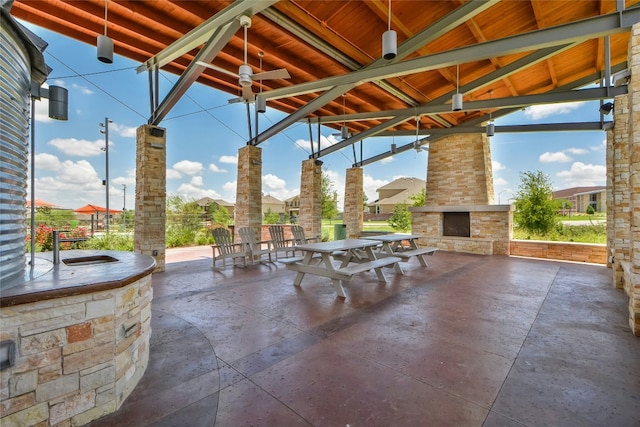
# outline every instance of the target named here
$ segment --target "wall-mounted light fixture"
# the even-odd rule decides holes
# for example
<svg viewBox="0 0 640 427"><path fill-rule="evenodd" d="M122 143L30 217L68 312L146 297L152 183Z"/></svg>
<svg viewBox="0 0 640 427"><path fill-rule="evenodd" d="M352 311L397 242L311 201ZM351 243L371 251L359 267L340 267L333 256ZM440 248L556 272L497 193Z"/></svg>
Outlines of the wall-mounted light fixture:
<svg viewBox="0 0 640 427"><path fill-rule="evenodd" d="M314 163L316 164L314 165L321 166L323 165L323 161L319 159L316 159Z"/></svg>
<svg viewBox="0 0 640 427"><path fill-rule="evenodd" d="M388 30L383 33L382 40L382 51L384 59L389 60L394 59L397 54L397 33L393 30L391 30L391 0L389 0L388 25Z"/></svg>
<svg viewBox="0 0 640 427"><path fill-rule="evenodd" d="M614 107L614 105L612 102L609 102L602 104L599 109L599 112L602 114L606 115L610 114Z"/></svg>
<svg viewBox="0 0 640 427"><path fill-rule="evenodd" d="M107 36L107 24L108 0L105 0L105 12L104 31L104 35L99 35L97 38L97 59L102 62L111 64L113 61L113 40Z"/></svg>
<svg viewBox="0 0 640 427"><path fill-rule="evenodd" d="M459 64L457 64L456 67L456 94L453 95L452 100L452 111L459 111L463 109L463 96L459 91Z"/></svg>
<svg viewBox="0 0 640 427"><path fill-rule="evenodd" d="M163 137L165 132L165 129L156 127L151 127L150 130L150 135L156 137Z"/></svg>
<svg viewBox="0 0 640 427"><path fill-rule="evenodd" d="M255 159L250 162L254 165L260 165L263 163L261 162L262 161L256 160Z"/></svg>

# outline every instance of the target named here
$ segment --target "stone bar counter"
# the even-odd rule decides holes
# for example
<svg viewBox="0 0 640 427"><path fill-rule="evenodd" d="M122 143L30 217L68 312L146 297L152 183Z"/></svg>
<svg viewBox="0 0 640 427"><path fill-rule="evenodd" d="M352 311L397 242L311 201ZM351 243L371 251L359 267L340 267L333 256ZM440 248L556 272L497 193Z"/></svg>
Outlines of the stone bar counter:
<svg viewBox="0 0 640 427"><path fill-rule="evenodd" d="M60 264L52 264L52 253L38 253L36 265L43 273L30 276L21 283L2 290L0 297L0 369L0 424L10 426L57 425L82 425L117 410L135 387L145 371L149 357L149 348L152 292L151 279L156 262L152 257L136 253L113 251L86 251L73 250L60 252Z"/></svg>

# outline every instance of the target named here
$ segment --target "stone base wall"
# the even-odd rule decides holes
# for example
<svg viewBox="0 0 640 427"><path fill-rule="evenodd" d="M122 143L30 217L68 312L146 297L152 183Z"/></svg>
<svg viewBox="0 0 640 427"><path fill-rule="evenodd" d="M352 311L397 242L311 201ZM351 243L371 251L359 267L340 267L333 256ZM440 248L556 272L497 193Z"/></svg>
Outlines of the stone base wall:
<svg viewBox="0 0 640 427"><path fill-rule="evenodd" d="M603 264L607 264L607 246L603 244L591 244L564 242L534 241L523 240L512 240L510 243L510 254L516 256L561 260L566 261L585 262Z"/></svg>
<svg viewBox="0 0 640 427"><path fill-rule="evenodd" d="M412 233L424 235L419 241L421 245L436 247L442 250L490 255L510 255L510 241L512 237L512 208L507 205L500 205L470 206L464 205L462 206L450 206L409 208L412 213ZM455 212L469 212L470 226L470 237L464 237L442 236L444 211Z"/></svg>
<svg viewBox="0 0 640 427"><path fill-rule="evenodd" d="M623 277L623 289L629 297L628 314L629 312L629 325L633 334L640 337L640 274L635 273L631 263L626 260L621 263L624 274Z"/></svg>
<svg viewBox="0 0 640 427"><path fill-rule="evenodd" d="M133 283L118 289L2 308L0 340L13 340L16 344L15 365L0 372L0 426L72 426L83 425L117 410L138 383L148 365L152 293L151 274Z"/></svg>

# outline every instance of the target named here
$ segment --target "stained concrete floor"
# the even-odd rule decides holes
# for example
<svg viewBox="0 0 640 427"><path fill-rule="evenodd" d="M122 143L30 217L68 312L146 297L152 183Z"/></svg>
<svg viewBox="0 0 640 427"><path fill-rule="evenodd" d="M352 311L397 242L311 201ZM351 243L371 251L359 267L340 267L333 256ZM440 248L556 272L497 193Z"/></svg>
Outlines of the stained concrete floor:
<svg viewBox="0 0 640 427"><path fill-rule="evenodd" d="M607 267L500 256L485 256L440 252L428 259L429 268L420 267L416 260L404 265L404 276L386 270L388 285L377 282L373 273L360 273L346 286L347 300L337 299L328 279L306 276L300 289L292 286L295 273L276 263L215 271L211 269L210 247L168 250L166 272L153 275L151 356L145 376L118 412L93 422L92 426L479 426L640 426L640 338L631 335L627 322L627 298L623 291L611 288L611 271Z"/></svg>

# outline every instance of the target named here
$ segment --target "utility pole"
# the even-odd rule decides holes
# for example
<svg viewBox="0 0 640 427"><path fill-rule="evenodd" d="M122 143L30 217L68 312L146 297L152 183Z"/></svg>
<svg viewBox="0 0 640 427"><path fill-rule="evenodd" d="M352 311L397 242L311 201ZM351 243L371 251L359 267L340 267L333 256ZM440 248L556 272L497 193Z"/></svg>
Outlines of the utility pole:
<svg viewBox="0 0 640 427"><path fill-rule="evenodd" d="M99 124L103 129L100 130L101 133L105 135L105 146L102 151L105 151L106 165L105 179L103 183L106 187L106 233L109 233L110 216L109 205L109 123L113 122L107 117L105 117L105 122Z"/></svg>
<svg viewBox="0 0 640 427"><path fill-rule="evenodd" d="M124 230L126 233L126 184L122 184L123 190L123 218Z"/></svg>

